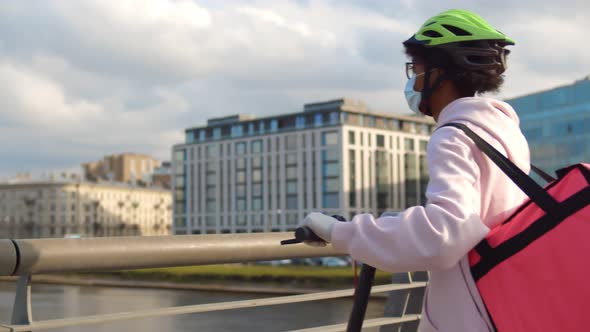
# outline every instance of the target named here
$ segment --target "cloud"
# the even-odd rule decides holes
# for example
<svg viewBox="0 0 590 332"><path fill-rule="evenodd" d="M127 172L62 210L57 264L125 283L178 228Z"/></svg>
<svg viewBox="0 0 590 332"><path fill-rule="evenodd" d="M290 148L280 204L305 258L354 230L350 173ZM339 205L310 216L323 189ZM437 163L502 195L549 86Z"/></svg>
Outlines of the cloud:
<svg viewBox="0 0 590 332"><path fill-rule="evenodd" d="M304 103L347 96L363 99L376 111L407 112L402 92L405 80L401 42L410 36L429 16L451 7L461 7L476 11L518 41L512 52L505 86L500 95L510 97L571 82L590 72L587 58L590 48L584 41L589 25L583 16L590 8L586 1L555 2L526 0L515 3L506 0L490 2L456 1L297 1L293 2L262 0L246 2L236 1L147 0L99 1L41 0L33 2L8 0L0 2L0 124L3 130L0 139L11 144L0 145L0 153L8 160L0 166L0 175L27 169L68 167L115 152L131 151L147 153L168 160L172 145L183 142L183 129L206 123L206 118L243 112L264 116L301 110Z"/></svg>
<svg viewBox="0 0 590 332"><path fill-rule="evenodd" d="M157 103L135 110L125 107L122 97L112 96L90 100L77 96L68 95L62 83L42 74L37 61L33 64L25 65L0 61L0 112L0 124L4 143L1 149L3 155L11 156L17 150L21 158L24 151L32 156L26 159L43 156L48 159L77 160L75 164L84 161L76 158L85 157L99 158L103 154L122 152L130 148L140 152L155 154L162 158L169 155L170 143L182 139L181 133L175 124L166 124L167 116L181 115L187 111L188 105L184 98L169 90L161 88L150 92L157 98ZM69 66L63 60L45 59L39 62L60 63L65 69ZM7 163L3 162L0 170L8 171L6 167ZM92 82L92 76L86 73L86 79ZM32 164L28 167L38 169L37 165ZM71 81L77 81L75 76ZM27 167L23 165L18 169Z"/></svg>

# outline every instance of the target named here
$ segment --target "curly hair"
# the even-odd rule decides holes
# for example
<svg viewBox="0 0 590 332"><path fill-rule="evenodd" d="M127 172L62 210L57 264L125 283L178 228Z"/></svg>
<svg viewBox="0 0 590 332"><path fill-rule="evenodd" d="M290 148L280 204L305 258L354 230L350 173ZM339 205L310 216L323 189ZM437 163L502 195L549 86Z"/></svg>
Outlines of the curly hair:
<svg viewBox="0 0 590 332"><path fill-rule="evenodd" d="M479 71L468 70L461 67L454 62L452 57L444 50L439 48L430 48L414 45L405 45L405 54L415 61L423 63L431 68L441 68L447 73L451 75L450 79L462 97L470 97L487 92L498 92L504 81L504 75L498 74L495 70Z"/></svg>

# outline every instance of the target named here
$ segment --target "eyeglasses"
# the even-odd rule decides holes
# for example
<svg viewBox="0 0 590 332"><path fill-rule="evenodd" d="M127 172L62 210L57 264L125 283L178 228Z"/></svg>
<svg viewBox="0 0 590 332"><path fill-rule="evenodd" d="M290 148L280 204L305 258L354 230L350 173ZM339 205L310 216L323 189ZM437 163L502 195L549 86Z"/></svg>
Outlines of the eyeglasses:
<svg viewBox="0 0 590 332"><path fill-rule="evenodd" d="M414 70L415 66L416 65L421 63L407 62L406 63L406 75L408 79L410 79L415 76L423 75L425 73L415 74Z"/></svg>
<svg viewBox="0 0 590 332"><path fill-rule="evenodd" d="M424 72L416 74L414 71L415 64L416 65L424 65L421 63L406 62L406 75L408 79L426 74L426 72ZM437 68L435 68L430 70L427 72L431 72L437 70Z"/></svg>

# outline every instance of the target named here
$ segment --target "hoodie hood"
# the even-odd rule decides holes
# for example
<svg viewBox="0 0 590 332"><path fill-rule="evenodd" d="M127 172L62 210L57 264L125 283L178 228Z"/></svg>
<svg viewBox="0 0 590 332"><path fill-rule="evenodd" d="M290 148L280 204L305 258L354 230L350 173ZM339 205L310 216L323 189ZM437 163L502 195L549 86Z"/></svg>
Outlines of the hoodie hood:
<svg viewBox="0 0 590 332"><path fill-rule="evenodd" d="M452 122L460 122L468 125L488 142L496 141L500 143L507 155L507 157L524 171L528 173L530 169L530 154L526 140L519 127L520 120L514 109L507 103L492 98L472 97L458 99L447 105L441 112L438 119L437 127Z"/></svg>

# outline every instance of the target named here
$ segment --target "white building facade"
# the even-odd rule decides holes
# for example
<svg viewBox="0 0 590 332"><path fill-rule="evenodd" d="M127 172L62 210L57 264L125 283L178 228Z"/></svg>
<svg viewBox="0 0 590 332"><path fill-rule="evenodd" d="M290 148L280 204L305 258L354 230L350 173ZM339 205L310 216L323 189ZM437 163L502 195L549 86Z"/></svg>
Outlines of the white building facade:
<svg viewBox="0 0 590 332"><path fill-rule="evenodd" d="M426 143L435 124L428 118L368 112L362 104L345 99L305 105L303 112L259 119L237 116L209 120L208 126L186 129L187 141L173 148L174 234L233 233L293 230L306 214L313 211L342 215L347 218L359 213L371 213L377 215L385 211L398 210L424 202L423 195L428 177L426 165Z"/></svg>
<svg viewBox="0 0 590 332"><path fill-rule="evenodd" d="M70 236L92 237L105 236L169 235L171 231L172 215L172 196L169 190L154 188L147 188L115 183L96 183L80 181L58 181L30 181L19 183L0 183L0 236L6 238L48 238Z"/></svg>

